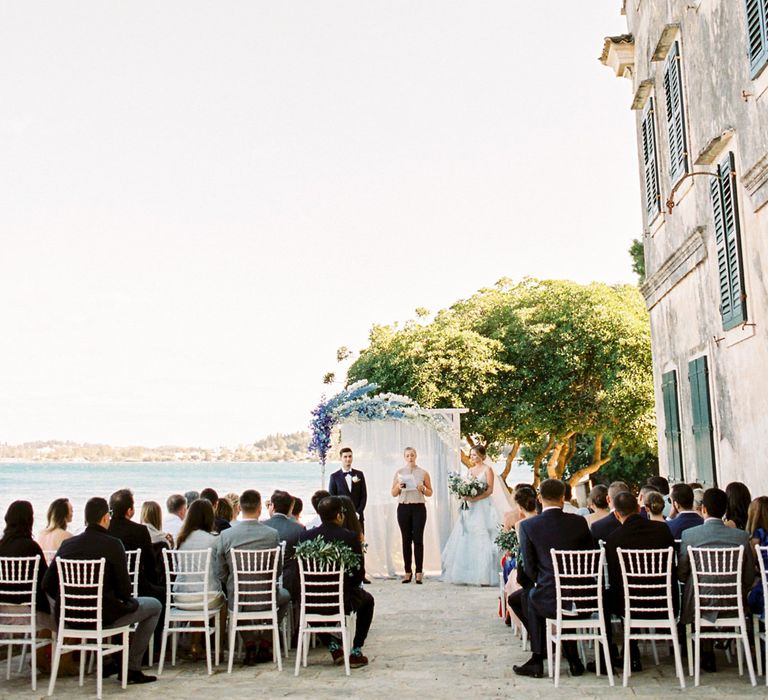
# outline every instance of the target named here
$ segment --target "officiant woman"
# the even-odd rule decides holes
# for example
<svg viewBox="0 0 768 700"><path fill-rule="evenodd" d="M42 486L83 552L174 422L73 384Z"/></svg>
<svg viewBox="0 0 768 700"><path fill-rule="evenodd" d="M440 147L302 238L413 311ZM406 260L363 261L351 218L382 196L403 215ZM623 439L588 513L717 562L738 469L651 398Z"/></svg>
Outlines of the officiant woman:
<svg viewBox="0 0 768 700"><path fill-rule="evenodd" d="M417 454L415 448L407 447L404 451L405 466L397 470L394 476L391 492L393 497L398 498L397 520L401 532L405 573L402 583L410 583L413 577L413 560L415 557L415 582L422 585L423 577L424 532L426 523L426 497L433 496L430 474L416 464Z"/></svg>

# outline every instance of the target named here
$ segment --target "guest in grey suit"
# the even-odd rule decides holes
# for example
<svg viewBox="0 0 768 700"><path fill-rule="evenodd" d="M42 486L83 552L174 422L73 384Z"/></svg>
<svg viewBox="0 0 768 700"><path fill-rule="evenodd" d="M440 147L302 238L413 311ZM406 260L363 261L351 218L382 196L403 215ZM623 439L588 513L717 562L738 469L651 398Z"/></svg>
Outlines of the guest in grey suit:
<svg viewBox="0 0 768 700"><path fill-rule="evenodd" d="M746 597L755 579L754 559L748 535L745 531L726 526L722 519L726 513L728 500L725 492L716 488L710 488L704 492L702 510L703 524L686 530L682 533L678 569L678 577L685 582L684 599L681 618L681 623L687 624L692 622L695 612L690 560L687 547L732 547L745 546L742 567L742 587L746 609ZM704 644L709 640L702 640L702 669L710 671L716 670L713 650L711 644ZM716 620L716 614L704 613L708 620L712 621Z"/></svg>
<svg viewBox="0 0 768 700"><path fill-rule="evenodd" d="M234 574L232 570L230 550L235 549L246 549L250 550L271 549L279 546L279 536L277 530L260 522L261 508L261 496L256 490L245 490L240 497L241 519L232 527L225 530L219 535L213 555L216 576L221 582L227 593L228 605L231 609L234 599ZM246 650L245 664L250 665L257 662L272 661L272 654L269 643L265 637L260 640L256 633L242 632ZM278 614L281 619L287 612L291 599L287 590L278 586L277 593ZM278 575L282 572L278 560Z"/></svg>
<svg viewBox="0 0 768 700"><path fill-rule="evenodd" d="M298 602L300 597L300 584L298 566L294 554L296 545L301 534L306 529L303 525L290 518L294 500L291 495L284 491L276 490L267 503L267 508L271 517L262 523L277 530L280 541L285 541L285 558L283 564L283 587L288 590L294 602Z"/></svg>

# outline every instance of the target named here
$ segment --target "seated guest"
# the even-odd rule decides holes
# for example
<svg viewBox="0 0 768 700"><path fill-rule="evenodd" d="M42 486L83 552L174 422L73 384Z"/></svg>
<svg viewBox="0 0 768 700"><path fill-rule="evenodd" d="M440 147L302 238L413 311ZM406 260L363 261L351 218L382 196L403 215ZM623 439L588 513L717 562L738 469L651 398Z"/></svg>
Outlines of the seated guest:
<svg viewBox="0 0 768 700"><path fill-rule="evenodd" d="M663 514L665 518L670 516L672 509L672 504L669 498L670 488L668 480L664 477L659 475L648 477L647 485L654 487L661 493L665 500L665 508Z"/></svg>
<svg viewBox="0 0 768 700"><path fill-rule="evenodd" d="M654 486L646 485L641 487L638 497L638 501L640 509L640 515L645 518L649 517L648 511L646 507L645 500L648 495L652 493L660 493L658 489ZM662 502L664 499L662 496Z"/></svg>
<svg viewBox="0 0 768 700"><path fill-rule="evenodd" d="M362 649L372 622L374 607L374 597L361 587L364 574L362 566L356 570L347 572L344 583L344 598L345 612L348 614L354 610L357 614L356 627L349 662L351 667L355 668L367 665L369 660L363 655ZM318 502L317 509L323 523L315 528L302 532L299 539L300 542L312 540L322 536L327 542L343 542L362 558L362 548L360 539L355 533L342 527L344 516L342 500L338 497L329 496ZM335 664L339 665L344 663L344 655L341 646L336 638L329 635L322 635L321 639L327 645Z"/></svg>
<svg viewBox="0 0 768 700"><path fill-rule="evenodd" d="M155 552L152 546L151 536L147 527L131 520L135 513L133 493L128 489L122 489L117 491L110 496L111 521L108 525L108 533L122 542L125 550L141 550L139 577L139 596L152 596L163 602L165 597L165 589L159 585L159 579L156 564Z"/></svg>
<svg viewBox="0 0 768 700"><path fill-rule="evenodd" d="M572 503L572 488L569 482L564 482L565 486L565 492L564 501L563 512L576 514L578 512L579 508Z"/></svg>
<svg viewBox="0 0 768 700"><path fill-rule="evenodd" d="M186 502L187 509L191 504L191 503L200 498L200 492L193 490L186 491L184 495Z"/></svg>
<svg viewBox="0 0 768 700"><path fill-rule="evenodd" d="M541 515L523 521L520 525L520 539L521 563L518 567L518 580L527 592L521 598L521 606L514 610L527 629L531 645L532 656L524 665L513 667L514 673L540 679L543 675L543 660L546 656L545 619L556 617L557 597L553 562L550 552L551 548L563 550L586 550L594 547L586 520L581 516L562 512L566 487L561 480L547 479L541 483L539 496L542 506ZM573 641L563 645L572 676L582 675L584 670Z"/></svg>
<svg viewBox="0 0 768 700"><path fill-rule="evenodd" d="M152 545L164 544L169 547L173 545L173 537L168 533L161 530L161 507L156 501L145 501L142 505L140 519L140 523L144 525L149 532Z"/></svg>
<svg viewBox="0 0 768 700"><path fill-rule="evenodd" d="M228 605L231 609L234 601L234 573L232 569L231 549L263 550L278 547L280 539L277 529L258 521L261 514L261 497L258 491L248 489L240 497L241 520L219 535L214 551L216 576L226 591ZM241 632L246 650L244 665L252 665L259 662L271 662L273 657L271 642L253 632ZM278 585L277 594L278 615L281 619L287 612L291 599L289 592ZM280 565L278 560L278 576L280 573Z"/></svg>
<svg viewBox="0 0 768 700"><path fill-rule="evenodd" d="M610 534L605 546L609 577L609 609L612 614L624 617L624 586L617 549L664 549L674 546L674 539L663 518L664 499L658 491L648 494L646 502L649 512L649 519L640 517L638 500L629 492L623 492L615 496L614 503L615 514L623 525ZM636 671L641 670L639 649L635 640L630 645L631 670ZM677 602L677 585L672 586L673 599ZM611 625L607 625L609 645L612 639ZM662 521L656 522L653 517L661 517ZM657 595L658 591L652 591L652 595ZM654 601L653 605L658 607L658 602Z"/></svg>
<svg viewBox="0 0 768 700"><path fill-rule="evenodd" d="M290 594L293 601L298 603L300 596L300 583L297 563L294 555L295 547L304 528L298 523L290 518L294 498L285 491L275 490L267 504L270 518L264 521L264 525L274 529L278 532L279 540L286 542L283 575L283 584Z"/></svg>
<svg viewBox="0 0 768 700"><path fill-rule="evenodd" d="M663 513L665 506L665 499L659 492L655 490L645 495L646 519L666 524L666 520L664 517Z"/></svg>
<svg viewBox="0 0 768 700"><path fill-rule="evenodd" d="M323 499L331 495L327 490L320 489L314 493L311 498L311 504L316 513L318 508L319 502ZM322 522L319 515L316 515L305 527L309 529L319 526Z"/></svg>
<svg viewBox="0 0 768 700"><path fill-rule="evenodd" d="M204 488L200 494L200 498L208 500L212 505L214 513L214 526L215 532L219 533L228 528L231 527L229 520L216 516L219 499L217 492L212 488Z"/></svg>
<svg viewBox="0 0 768 700"><path fill-rule="evenodd" d="M233 516L229 524L234 525L238 518L241 512L239 502L240 495L232 492L225 495L226 500L228 500L232 507L233 511Z"/></svg>
<svg viewBox="0 0 768 700"><path fill-rule="evenodd" d="M38 533L37 540L40 547L43 551L57 551L62 541L74 536L67 530L68 524L72 522L73 514L72 506L68 498L57 498L50 505L47 512L47 526Z"/></svg>
<svg viewBox="0 0 768 700"><path fill-rule="evenodd" d="M687 484L680 483L673 486L671 490L671 497L673 505L673 512L676 513L675 517L666 522L672 534L674 539L680 539L684 531L690 528L703 524L703 519L694 509L694 490Z"/></svg>
<svg viewBox="0 0 768 700"><path fill-rule="evenodd" d="M5 521L6 525L0 543L0 557L40 557L37 584L38 588L37 601L37 612L44 614L50 612L49 602L42 589L42 582L48 568L41 546L32 538L33 518L33 507L29 501L15 501L10 504L5 515ZM0 601L7 603L21 603L20 599L9 592L12 584L7 584L4 590L0 593ZM46 628L52 629L52 622L49 615L44 618Z"/></svg>
<svg viewBox="0 0 768 700"><path fill-rule="evenodd" d="M357 510L350 496L342 495L338 497L343 500L344 514L344 520L342 527L355 533L359 538L361 543L365 544L364 528L363 521L360 520ZM363 572L363 584L370 584L371 582L365 574L365 559L363 558L362 566ZM417 579L415 583L422 584L421 580Z"/></svg>
<svg viewBox="0 0 768 700"><path fill-rule="evenodd" d="M695 512L701 515L702 511L703 501L703 497L705 490L702 488L693 488L694 496L694 508Z"/></svg>
<svg viewBox="0 0 768 700"><path fill-rule="evenodd" d="M609 508L609 514L602 518L591 523L590 528L595 546L600 540L606 541L611 532L620 526L620 523L613 511L612 501L618 493L627 492L630 490L626 483L619 481L615 481L610 484L606 500Z"/></svg>
<svg viewBox="0 0 768 700"><path fill-rule="evenodd" d="M748 512L752 499L749 488L741 482L732 482L727 485L725 490L728 500L728 505L725 518L726 525L730 527L745 530L747 526Z"/></svg>
<svg viewBox="0 0 768 700"><path fill-rule="evenodd" d="M216 518L220 520L226 520L231 528L234 517L234 510L230 501L225 497L221 497L218 502L215 511Z"/></svg>
<svg viewBox="0 0 768 700"><path fill-rule="evenodd" d="M162 606L157 599L150 597L132 598L132 583L128 571L124 547L120 541L108 534L107 529L110 519L108 502L102 498L91 498L85 505L85 521L87 526L84 532L63 542L56 556L65 559L105 559L102 595L102 615L105 628L118 627L137 623L137 628L129 636L128 669L127 679L128 684L153 682L156 676L145 675L141 670L141 662L161 614ZM58 603L60 595L58 571L57 566L51 566L47 571L43 580L43 587L47 594ZM103 665L103 678L119 673L118 662L113 659Z"/></svg>
<svg viewBox="0 0 768 700"><path fill-rule="evenodd" d="M768 497L760 496L752 501L748 510L747 531L751 538L750 542L753 547L758 546L764 547L768 546ZM764 619L764 595L762 581L759 576L749 594L748 600L750 611ZM768 570L768 558L763 551L762 556Z"/></svg>
<svg viewBox="0 0 768 700"><path fill-rule="evenodd" d="M727 526L723 521L728 505L728 497L725 492L717 488L710 488L705 491L703 500L702 513L705 522L701 525L687 529L682 533L678 569L678 576L685 584L681 619L681 623L687 624L692 622L695 612L693 589L691 577L691 563L688 556L688 547L731 547L744 546L744 553L742 571L742 583L745 599L754 582L754 557L748 534L743 530ZM710 640L702 640L701 668L708 671L716 671L714 652ZM717 616L707 612L707 619L714 621Z"/></svg>
<svg viewBox="0 0 768 700"><path fill-rule="evenodd" d="M302 499L298 497L294 497L294 504L292 509L291 518L296 522L301 524L301 514L303 510L303 503Z"/></svg>
<svg viewBox="0 0 768 700"><path fill-rule="evenodd" d="M610 509L607 498L608 496L608 487L604 485L600 484L593 487L590 491L588 497L588 502L591 509L591 513L585 516L589 527L595 522L610 515Z"/></svg>
<svg viewBox="0 0 768 700"><path fill-rule="evenodd" d="M519 518L511 527L504 526L508 530L514 529L517 537L517 546L511 551L505 554L502 564L502 571L505 584L504 589L510 608L512 608L511 598L516 595L518 601L523 593L517 578L513 573L520 562L520 551L519 540L520 526L523 521L538 515L536 511L537 496L535 491L530 485L521 485L515 489L513 498L518 508ZM506 623L511 625L512 619L510 610Z"/></svg>
<svg viewBox="0 0 768 700"><path fill-rule="evenodd" d="M183 523L184 518L188 507L187 499L180 494L174 494L169 496L166 502L166 506L168 514L163 522L162 530L172 536L174 540L178 535Z"/></svg>

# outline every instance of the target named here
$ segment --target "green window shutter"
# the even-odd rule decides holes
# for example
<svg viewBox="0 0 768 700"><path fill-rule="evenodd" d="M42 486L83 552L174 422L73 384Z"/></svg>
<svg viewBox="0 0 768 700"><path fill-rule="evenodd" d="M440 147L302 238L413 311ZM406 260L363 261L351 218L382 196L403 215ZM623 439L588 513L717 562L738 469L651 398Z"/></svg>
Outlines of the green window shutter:
<svg viewBox="0 0 768 700"><path fill-rule="evenodd" d="M692 422L692 429L695 451L697 471L697 479L709 485L716 485L713 434L713 426L711 413L707 358L703 356L689 362L688 371L691 392Z"/></svg>
<svg viewBox="0 0 768 700"><path fill-rule="evenodd" d="M750 68L750 74L752 78L756 77L768 61L768 0L745 0L746 10L748 53Z"/></svg>
<svg viewBox="0 0 768 700"><path fill-rule="evenodd" d="M712 200L718 272L720 307L724 330L728 330L742 324L747 318L740 236L737 194L735 184L735 160L732 152L718 165L718 177L711 180L711 196Z"/></svg>
<svg viewBox="0 0 768 700"><path fill-rule="evenodd" d="M642 151L644 167L645 199L646 211L650 222L660 210L660 197L656 148L654 98L649 98L643 114L641 127L642 145Z"/></svg>
<svg viewBox="0 0 768 700"><path fill-rule="evenodd" d="M683 98L681 58L677 40L672 46L665 64L664 75L664 83L666 103L668 135L670 152L670 175L673 183L688 171L688 154L687 150Z"/></svg>
<svg viewBox="0 0 768 700"><path fill-rule="evenodd" d="M662 375L662 394L665 423L665 435L666 439L669 477L675 481L683 481L682 445L678 403L678 396L676 371L673 370Z"/></svg>

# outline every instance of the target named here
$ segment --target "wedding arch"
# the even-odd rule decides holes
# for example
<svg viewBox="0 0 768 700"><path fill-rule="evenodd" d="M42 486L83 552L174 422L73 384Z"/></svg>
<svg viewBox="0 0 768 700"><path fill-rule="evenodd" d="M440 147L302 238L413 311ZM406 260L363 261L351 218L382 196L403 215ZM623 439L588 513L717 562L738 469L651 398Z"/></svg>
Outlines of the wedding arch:
<svg viewBox="0 0 768 700"><path fill-rule="evenodd" d="M397 500L391 496L391 485L395 470L403 465L403 451L405 447L414 447L418 454L418 463L430 473L433 485L433 496L427 499L427 526L425 532L425 574L441 574L441 552L455 522L457 507L448 493L448 472L460 470L460 417L467 409L423 409L408 397L387 393L375 394L377 385L360 380L332 398L324 401L313 410L311 449L317 453L320 461L323 488L327 488L326 467L333 429L340 428L343 445L351 447L354 453L354 466L365 472L368 497L365 513L366 551L366 570L372 576L393 576L403 571L400 534L396 518Z"/></svg>

